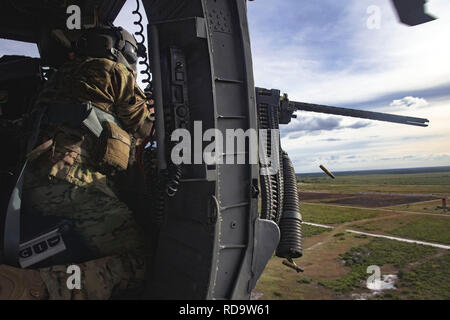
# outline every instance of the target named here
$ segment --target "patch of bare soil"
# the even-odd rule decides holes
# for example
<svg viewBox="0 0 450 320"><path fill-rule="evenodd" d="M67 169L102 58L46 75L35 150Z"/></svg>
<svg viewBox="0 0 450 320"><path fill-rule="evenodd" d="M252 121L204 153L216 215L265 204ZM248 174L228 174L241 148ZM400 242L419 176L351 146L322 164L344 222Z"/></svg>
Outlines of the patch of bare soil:
<svg viewBox="0 0 450 320"><path fill-rule="evenodd" d="M344 236L345 240L334 237L335 231L333 232L319 235L305 239L304 246L303 257L298 261L304 270L304 275L316 279L334 279L344 275L349 272L349 268L345 266L338 260L339 254L345 253L346 251L355 246L361 245L369 241L368 239L358 239L351 236Z"/></svg>
<svg viewBox="0 0 450 320"><path fill-rule="evenodd" d="M337 199L332 201L328 201L327 203L334 204L341 204L358 206L362 207L371 208L384 207L410 203L426 201L436 199L435 197L431 196L402 196L380 195L358 195L353 197L347 198Z"/></svg>
<svg viewBox="0 0 450 320"><path fill-rule="evenodd" d="M336 193L318 192L314 192L303 191L299 192L300 201L315 200L325 200L343 198L355 196L355 194L346 194Z"/></svg>

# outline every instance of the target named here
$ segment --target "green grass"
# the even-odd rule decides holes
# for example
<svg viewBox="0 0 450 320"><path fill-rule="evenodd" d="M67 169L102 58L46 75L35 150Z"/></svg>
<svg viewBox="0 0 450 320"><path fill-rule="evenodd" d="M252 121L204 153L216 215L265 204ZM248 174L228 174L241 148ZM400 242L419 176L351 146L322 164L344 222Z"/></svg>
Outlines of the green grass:
<svg viewBox="0 0 450 320"><path fill-rule="evenodd" d="M282 298L280 297L283 297L282 293L278 292L279 291L274 291L273 294L274 296Z"/></svg>
<svg viewBox="0 0 450 320"><path fill-rule="evenodd" d="M282 259L273 256L268 266L259 280L254 292L264 293L262 299L266 300L267 299L271 300L302 299L302 286L307 285L310 279L298 273L282 264Z"/></svg>
<svg viewBox="0 0 450 320"><path fill-rule="evenodd" d="M392 193L407 193L438 194L444 194L448 193L450 189L450 185L349 185L341 184L343 185L333 184L311 184L299 183L299 190L314 191L327 191L339 193L346 193L369 192Z"/></svg>
<svg viewBox="0 0 450 320"><path fill-rule="evenodd" d="M335 280L322 280L318 283L325 287L341 293L349 292L355 288L361 288L365 287L365 281L370 275L366 273L368 265L376 265L380 267L387 264L391 264L398 268L402 268L409 263L414 262L436 253L438 249L413 244L409 244L391 240L383 239L376 239L363 246L352 248L347 252L340 255L339 259L347 266L352 269L349 273Z"/></svg>
<svg viewBox="0 0 450 320"><path fill-rule="evenodd" d="M426 217L420 217L412 222L405 225L392 230L387 231L389 234L412 239L445 244L450 244L450 218Z"/></svg>
<svg viewBox="0 0 450 320"><path fill-rule="evenodd" d="M442 185L450 186L450 172L438 172L436 173L424 173L402 174L376 174L356 175L358 174L350 175L342 175L336 174L336 179L333 180L325 176L321 177L299 177L297 181L310 184L333 185Z"/></svg>
<svg viewBox="0 0 450 320"><path fill-rule="evenodd" d="M315 205L307 204L303 203L301 206L302 210L302 214L304 221L315 223L332 224L337 224L364 219L371 218L375 217L381 214L380 211L373 210L361 208L343 208L335 206L319 205Z"/></svg>
<svg viewBox="0 0 450 320"><path fill-rule="evenodd" d="M407 299L435 299L450 300L450 254L446 254L445 256L433 259L430 260L409 272L403 272L399 273L398 294Z"/></svg>
<svg viewBox="0 0 450 320"><path fill-rule="evenodd" d="M382 232L386 234L410 239L443 244L450 244L450 218L427 216L426 217L420 216L414 217L402 217L377 221L362 223L364 224L357 224L350 226L353 228L368 232L377 233Z"/></svg>
<svg viewBox="0 0 450 320"><path fill-rule="evenodd" d="M341 175L337 174L335 180L325 177L298 177L299 187L302 190L316 191L321 190L326 190L334 192L359 192L363 191L368 192L409 193L428 193L445 194L450 192L450 172L440 172L438 173L395 174Z"/></svg>
<svg viewBox="0 0 450 320"><path fill-rule="evenodd" d="M390 209L402 211L421 212L427 213L444 214L450 214L449 210L445 211L443 209L439 209L438 206L442 206L442 201L443 200L439 199L438 200L415 203L412 203L399 205L388 207L386 208Z"/></svg>
<svg viewBox="0 0 450 320"><path fill-rule="evenodd" d="M303 224L302 227L302 234L303 238L311 237L315 235L330 231L330 229L325 228L321 227Z"/></svg>
<svg viewBox="0 0 450 320"><path fill-rule="evenodd" d="M297 280L296 279L297 283L304 284L308 284L312 283L313 280L310 278L305 276L301 278Z"/></svg>

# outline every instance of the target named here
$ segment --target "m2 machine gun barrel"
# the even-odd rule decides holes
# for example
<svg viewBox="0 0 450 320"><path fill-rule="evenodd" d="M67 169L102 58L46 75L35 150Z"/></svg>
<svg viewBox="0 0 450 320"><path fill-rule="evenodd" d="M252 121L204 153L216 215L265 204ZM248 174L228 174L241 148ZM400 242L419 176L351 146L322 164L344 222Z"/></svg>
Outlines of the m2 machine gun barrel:
<svg viewBox="0 0 450 320"><path fill-rule="evenodd" d="M290 101L286 94L280 97L280 91L275 89L270 89L256 88L257 100L264 101L272 101L271 105L274 107L277 103L279 114L279 124L288 124L292 118L296 118L295 111L305 111L329 114L344 116L367 119L389 122L404 124L423 127L427 127L429 121L428 119L404 116L368 111L314 104L301 102Z"/></svg>
<svg viewBox="0 0 450 320"><path fill-rule="evenodd" d="M352 117L368 119L389 122L418 126L427 127L429 120L421 118L410 117L406 116L402 116L384 113L352 109L321 105L299 102L292 102L291 100L290 104L297 110L307 111Z"/></svg>

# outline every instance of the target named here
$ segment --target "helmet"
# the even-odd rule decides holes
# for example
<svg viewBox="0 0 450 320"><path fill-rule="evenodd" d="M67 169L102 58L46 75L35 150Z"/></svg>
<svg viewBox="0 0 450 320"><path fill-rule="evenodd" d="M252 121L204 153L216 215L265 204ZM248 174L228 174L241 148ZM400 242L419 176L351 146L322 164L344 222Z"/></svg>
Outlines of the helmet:
<svg viewBox="0 0 450 320"><path fill-rule="evenodd" d="M105 58L122 63L136 76L137 72L137 62L138 56L142 56L141 50L138 50L138 46L136 40L133 35L121 27L109 26L96 26L96 27L88 29L81 35L76 44L76 50L79 55L97 58Z"/></svg>

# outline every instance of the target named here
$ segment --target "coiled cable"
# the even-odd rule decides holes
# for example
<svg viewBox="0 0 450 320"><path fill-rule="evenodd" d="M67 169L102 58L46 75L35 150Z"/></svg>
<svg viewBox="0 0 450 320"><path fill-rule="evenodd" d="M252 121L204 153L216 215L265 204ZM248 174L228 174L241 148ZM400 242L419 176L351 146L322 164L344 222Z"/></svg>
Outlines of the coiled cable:
<svg viewBox="0 0 450 320"><path fill-rule="evenodd" d="M148 56L147 51L145 45L145 37L143 33L144 29L142 22L143 17L141 13L139 12L140 8L140 1L136 0L136 10L132 11L132 14L138 15L138 20L133 22L133 23L139 27L139 30L133 33L137 36L135 37L140 37L140 39L136 39L138 46L138 50L140 50L139 55L142 59L139 64L144 66L144 69L139 73L147 76L141 81L150 85L152 80L152 75L150 71L150 66L148 60ZM146 90L150 91L152 87L147 86Z"/></svg>
<svg viewBox="0 0 450 320"><path fill-rule="evenodd" d="M177 192L180 185L180 181L182 176L182 169L181 165L173 165L170 169L171 172L169 176L170 177L167 186L166 192L169 197L174 197Z"/></svg>

